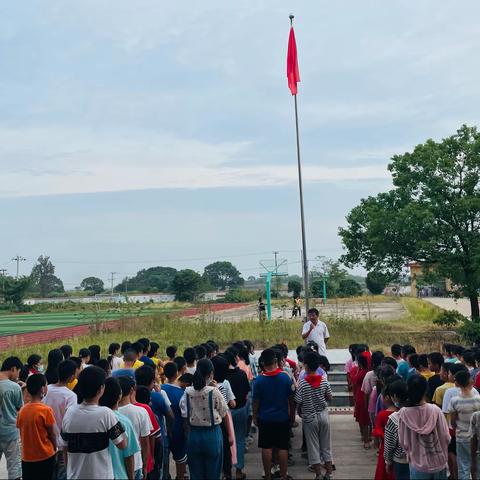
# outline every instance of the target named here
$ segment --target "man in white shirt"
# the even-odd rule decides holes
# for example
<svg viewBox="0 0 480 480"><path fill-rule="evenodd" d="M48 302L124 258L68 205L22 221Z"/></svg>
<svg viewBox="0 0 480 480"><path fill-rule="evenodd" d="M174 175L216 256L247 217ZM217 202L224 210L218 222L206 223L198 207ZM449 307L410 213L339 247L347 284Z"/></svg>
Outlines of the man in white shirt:
<svg viewBox="0 0 480 480"><path fill-rule="evenodd" d="M303 326L302 333L302 337L306 343L311 342L315 342L318 346L318 353L321 355L327 356L326 342L327 344L329 337L327 325L323 322L319 320L319 311L315 308L311 308L308 312L308 320Z"/></svg>

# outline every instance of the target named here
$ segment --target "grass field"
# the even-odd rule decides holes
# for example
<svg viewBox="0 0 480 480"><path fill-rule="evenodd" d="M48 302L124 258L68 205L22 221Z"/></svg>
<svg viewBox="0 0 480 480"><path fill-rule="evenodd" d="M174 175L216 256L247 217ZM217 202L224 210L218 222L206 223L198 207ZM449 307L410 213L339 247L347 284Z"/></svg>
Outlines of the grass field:
<svg viewBox="0 0 480 480"><path fill-rule="evenodd" d="M60 313L29 313L7 314L0 315L0 336L20 334L23 333L47 330L57 328L86 324L96 320L113 320L131 316L138 317L152 315L153 311L158 311L158 309L145 308L133 310L120 309L104 310L99 312L91 311L71 311ZM162 312L169 313L182 310L179 308L171 308L162 308Z"/></svg>

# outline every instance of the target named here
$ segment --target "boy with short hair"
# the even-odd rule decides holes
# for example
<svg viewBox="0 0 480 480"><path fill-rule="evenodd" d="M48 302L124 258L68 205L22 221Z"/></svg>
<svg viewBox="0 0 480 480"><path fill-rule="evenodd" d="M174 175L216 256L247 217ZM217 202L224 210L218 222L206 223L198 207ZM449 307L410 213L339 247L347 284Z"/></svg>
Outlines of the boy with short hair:
<svg viewBox="0 0 480 480"><path fill-rule="evenodd" d="M332 391L329 382L322 379L321 375L317 373L320 363L320 356L314 352L310 352L305 354L303 361L306 373L305 378L299 381L294 397L294 399L298 406L303 422L303 430L307 446L309 464L313 466L316 475L316 479L320 479L321 473L321 460L323 459L327 473L324 477L325 480L331 479L332 471L332 458L330 444L330 422L327 408L327 404L332 398Z"/></svg>
<svg viewBox="0 0 480 480"><path fill-rule="evenodd" d="M276 352L272 349L267 349L262 352L260 360L264 374L258 376L253 383L253 421L259 429L258 445L262 450L262 459L266 480L270 480L271 476L272 456L274 448L278 453L281 479L287 479L288 450L290 435L290 426L293 422L295 413L293 402L293 384L288 375L278 366Z"/></svg>
<svg viewBox="0 0 480 480"><path fill-rule="evenodd" d="M109 452L112 462L114 477L116 479L127 479L132 480L135 478L134 459L134 455L141 450L137 440L133 426L129 419L118 411L118 405L122 395L121 388L118 379L112 377L105 380L105 389L103 394L99 401L100 405L111 409L124 428L127 439L127 446L124 450L120 450L109 440Z"/></svg>
<svg viewBox="0 0 480 480"><path fill-rule="evenodd" d="M58 364L58 383L49 385L47 393L43 399L43 403L51 408L53 412L55 420L54 430L58 452L55 470L55 478L58 480L66 479L66 471L63 454L63 442L61 438L61 431L63 419L66 412L70 407L77 404L77 395L67 387L67 384L72 382L75 378L76 370L76 364L70 360L64 360Z"/></svg>
<svg viewBox="0 0 480 480"><path fill-rule="evenodd" d="M173 362L177 352L177 348L175 345L171 345L166 348L166 354L168 358L168 361Z"/></svg>
<svg viewBox="0 0 480 480"><path fill-rule="evenodd" d="M135 377L135 370L134 366L137 359L137 355L134 349L129 349L124 352L123 360L120 365L120 367L112 372L112 377L128 376L134 379Z"/></svg>
<svg viewBox="0 0 480 480"><path fill-rule="evenodd" d="M54 431L55 420L52 408L42 403L42 400L46 394L47 390L47 380L43 374L33 374L28 377L26 387L31 398L30 402L22 407L17 416L16 425L19 430L22 444L22 480L49 479L53 477L57 447L56 442L56 435Z"/></svg>
<svg viewBox="0 0 480 480"><path fill-rule="evenodd" d="M443 400L445 393L449 388L453 388L455 386L454 383L450 382L449 377L450 370L453 364L449 362L444 362L440 369L439 375L441 380L443 384L436 388L433 394L432 403L434 403L442 409Z"/></svg>
<svg viewBox="0 0 480 480"><path fill-rule="evenodd" d="M117 448L124 450L127 446L127 440L123 426L112 411L108 407L99 406L99 400L104 394L106 373L100 368L93 365L79 373L77 388L83 403L72 406L67 410L63 419L61 435L65 443L64 452L67 456L67 479L84 479L88 478L109 479L114 478L112 463L108 449L110 439Z"/></svg>
<svg viewBox="0 0 480 480"><path fill-rule="evenodd" d="M169 444L169 448L176 465L176 478L179 479L185 478L186 470L187 455L186 450L186 441L183 428L183 422L180 407L180 401L184 394L184 390L176 383L178 376L178 369L176 363L170 362L165 364L164 369L164 373L168 382L161 387L166 393L171 403L171 407L173 411L175 419Z"/></svg>
<svg viewBox="0 0 480 480"><path fill-rule="evenodd" d="M469 432L471 419L474 412L480 410L480 397L472 393L473 383L468 370L462 370L455 375L455 384L460 390L459 395L453 398L450 403L449 413L451 414L451 422L452 426L455 430L456 440L456 450L458 470L458 478L461 480L470 478L470 473L472 460L470 436Z"/></svg>
<svg viewBox="0 0 480 480"><path fill-rule="evenodd" d="M132 423L136 436L139 441L141 452L137 452L134 457L135 461L135 478L140 479L145 478L147 473L148 459L150 452L150 443L149 439L150 433L153 427L147 412L141 407L134 405L135 399L135 381L126 376L120 376L118 379L122 392L122 396L119 403L119 412L127 417Z"/></svg>
<svg viewBox="0 0 480 480"><path fill-rule="evenodd" d="M428 380L427 398L431 403L435 391L438 387L444 384L444 380L441 379L440 372L441 368L444 363L443 355L439 352L433 352L427 355L428 366L429 370L434 373Z"/></svg>
<svg viewBox="0 0 480 480"><path fill-rule="evenodd" d="M2 413L0 416L0 459L4 455L6 456L8 479L16 479L21 477L21 468L19 438L19 434L16 425L16 421L18 412L23 405L23 397L21 388L17 382L23 365L21 361L18 357L8 357L4 361L1 367L0 376L0 410Z"/></svg>
<svg viewBox="0 0 480 480"><path fill-rule="evenodd" d="M193 348L189 347L184 350L183 358L184 356L186 363L186 372L193 375L194 374L196 369L195 365L195 361L196 357L195 351Z"/></svg>

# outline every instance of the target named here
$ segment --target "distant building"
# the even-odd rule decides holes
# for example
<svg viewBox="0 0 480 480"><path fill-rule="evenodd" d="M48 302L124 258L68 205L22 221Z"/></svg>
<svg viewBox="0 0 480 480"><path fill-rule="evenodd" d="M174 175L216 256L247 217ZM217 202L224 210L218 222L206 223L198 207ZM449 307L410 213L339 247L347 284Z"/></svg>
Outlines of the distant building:
<svg viewBox="0 0 480 480"><path fill-rule="evenodd" d="M424 275L425 266L419 262L411 262L408 266L410 271L411 287L410 295L413 297L439 297L448 295L453 289L451 280L447 278L441 278L437 281L425 283L421 280ZM435 264L429 268L429 271L435 271Z"/></svg>

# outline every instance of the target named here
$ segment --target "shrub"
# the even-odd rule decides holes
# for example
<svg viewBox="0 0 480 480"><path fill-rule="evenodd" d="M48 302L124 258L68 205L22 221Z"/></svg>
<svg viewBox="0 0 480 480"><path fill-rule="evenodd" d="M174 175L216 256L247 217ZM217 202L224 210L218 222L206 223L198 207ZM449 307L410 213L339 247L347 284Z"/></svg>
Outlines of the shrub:
<svg viewBox="0 0 480 480"><path fill-rule="evenodd" d="M460 323L464 323L468 321L468 319L456 310L447 310L440 312L433 320L433 324L449 328L455 327Z"/></svg>
<svg viewBox="0 0 480 480"><path fill-rule="evenodd" d="M230 289L226 294L223 301L226 303L240 303L256 301L261 295L261 293L257 291L246 290L237 288L233 289Z"/></svg>
<svg viewBox="0 0 480 480"><path fill-rule="evenodd" d="M458 330L458 331L465 341L471 343L476 343L480 341L480 322L473 322L467 319L466 318L464 322Z"/></svg>

